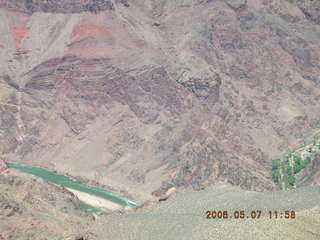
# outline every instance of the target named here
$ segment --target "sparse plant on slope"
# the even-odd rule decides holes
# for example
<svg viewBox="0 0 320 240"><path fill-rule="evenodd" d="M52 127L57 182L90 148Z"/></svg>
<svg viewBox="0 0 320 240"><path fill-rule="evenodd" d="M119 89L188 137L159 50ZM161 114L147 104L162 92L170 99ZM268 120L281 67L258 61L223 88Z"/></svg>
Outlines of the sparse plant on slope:
<svg viewBox="0 0 320 240"><path fill-rule="evenodd" d="M295 177L291 166L289 164L286 169L286 171L287 181L290 186L295 186L296 182L296 177Z"/></svg>
<svg viewBox="0 0 320 240"><path fill-rule="evenodd" d="M294 174L296 174L300 172L301 170L302 168L303 170L302 160L300 156L294 156Z"/></svg>
<svg viewBox="0 0 320 240"><path fill-rule="evenodd" d="M280 159L276 159L278 160L274 160L272 163L272 176L275 183L279 183L280 181Z"/></svg>

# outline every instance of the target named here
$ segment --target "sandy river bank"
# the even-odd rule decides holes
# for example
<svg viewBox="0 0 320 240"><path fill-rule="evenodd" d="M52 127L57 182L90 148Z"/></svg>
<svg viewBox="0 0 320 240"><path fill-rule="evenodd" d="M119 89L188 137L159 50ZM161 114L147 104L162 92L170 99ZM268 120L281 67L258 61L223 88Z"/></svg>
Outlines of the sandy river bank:
<svg viewBox="0 0 320 240"><path fill-rule="evenodd" d="M83 192L69 188L65 188L69 191L76 195L79 199L81 201L87 204L100 209L108 211L112 211L119 210L123 208L121 205L103 198L96 196Z"/></svg>

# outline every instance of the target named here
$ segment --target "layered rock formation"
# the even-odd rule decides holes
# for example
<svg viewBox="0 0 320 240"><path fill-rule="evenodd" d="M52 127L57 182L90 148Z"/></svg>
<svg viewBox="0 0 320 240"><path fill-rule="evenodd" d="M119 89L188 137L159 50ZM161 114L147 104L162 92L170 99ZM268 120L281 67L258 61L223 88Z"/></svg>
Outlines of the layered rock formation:
<svg viewBox="0 0 320 240"><path fill-rule="evenodd" d="M271 159L280 155L319 127L320 28L317 15L317 3L313 1L269 1L265 0L213 1L153 1L149 0L113 1L61 1L1 1L0 2L0 65L0 153L10 161L39 165L89 179L126 190L138 198L145 199L152 193L160 196L173 186L201 188L222 180L249 189L262 191L275 189L270 174Z"/></svg>
<svg viewBox="0 0 320 240"><path fill-rule="evenodd" d="M110 10L114 10L113 3L109 0L85 0L87 1L80 0L72 1L54 0L56 1L50 0L17 0L13 1L1 0L0 2L0 6L10 9L16 10L30 14L37 12L56 13L71 13L90 12L97 13L101 11Z"/></svg>

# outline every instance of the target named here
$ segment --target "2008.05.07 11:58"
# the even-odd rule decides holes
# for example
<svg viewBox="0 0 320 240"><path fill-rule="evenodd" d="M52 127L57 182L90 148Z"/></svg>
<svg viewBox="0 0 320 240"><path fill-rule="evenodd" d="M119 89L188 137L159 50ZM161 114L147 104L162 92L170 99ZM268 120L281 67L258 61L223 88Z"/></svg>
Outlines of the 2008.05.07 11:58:
<svg viewBox="0 0 320 240"><path fill-rule="evenodd" d="M288 219L295 219L296 215L295 211L291 210L279 211L275 210L271 210L264 212L261 210L246 211L242 210L236 210L231 212L224 210L213 210L211 211L206 211L206 219L247 219L258 219L266 213L270 220L271 219L283 219L281 218Z"/></svg>

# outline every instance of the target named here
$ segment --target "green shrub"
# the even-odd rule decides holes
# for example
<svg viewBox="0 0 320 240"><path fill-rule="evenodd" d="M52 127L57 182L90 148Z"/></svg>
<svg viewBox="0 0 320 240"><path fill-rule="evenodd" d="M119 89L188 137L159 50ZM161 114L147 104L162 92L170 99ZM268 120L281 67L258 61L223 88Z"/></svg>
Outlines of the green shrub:
<svg viewBox="0 0 320 240"><path fill-rule="evenodd" d="M293 174L288 177L288 181L291 186L294 186L296 183L296 178Z"/></svg>
<svg viewBox="0 0 320 240"><path fill-rule="evenodd" d="M294 174L296 174L301 171L302 167L303 168L302 164L302 160L300 156L294 156Z"/></svg>
<svg viewBox="0 0 320 240"><path fill-rule="evenodd" d="M289 185L294 186L296 183L296 179L293 172L292 168L289 166L287 166L286 170L287 180Z"/></svg>
<svg viewBox="0 0 320 240"><path fill-rule="evenodd" d="M272 174L273 180L275 183L279 183L280 181L280 159L276 159L278 160L273 160L272 163Z"/></svg>

